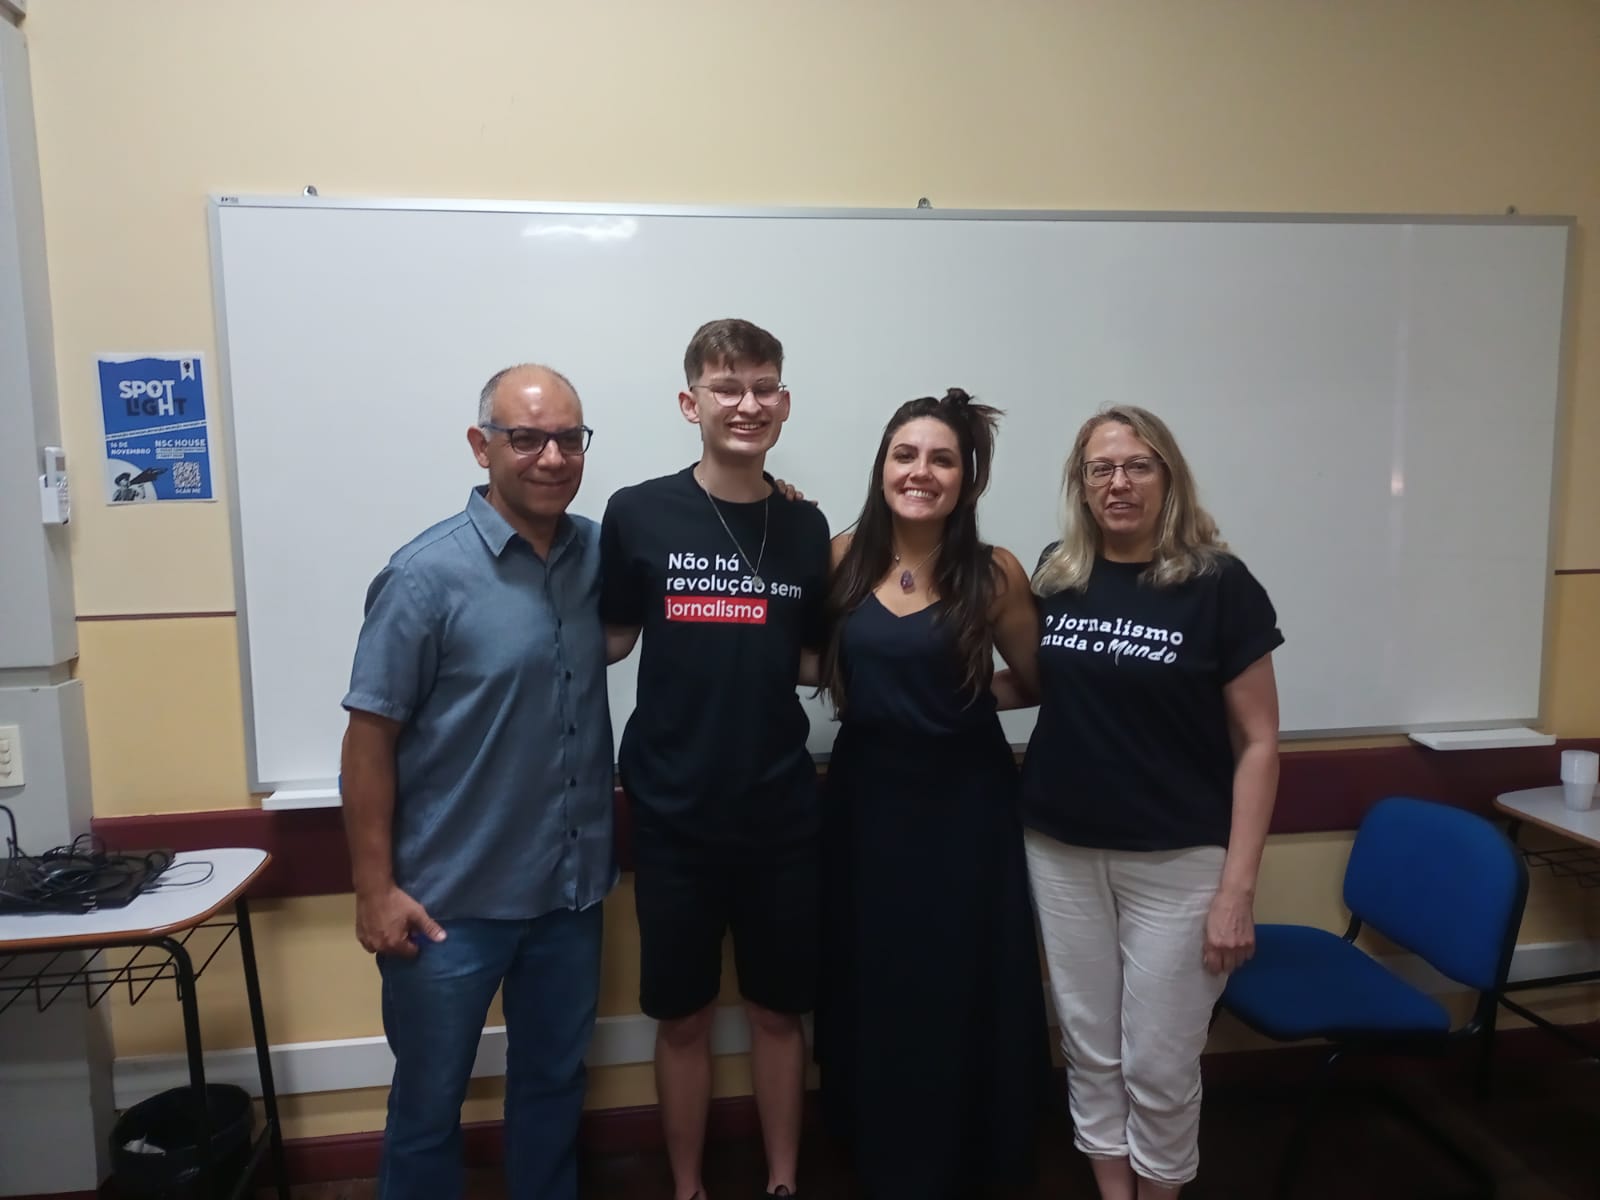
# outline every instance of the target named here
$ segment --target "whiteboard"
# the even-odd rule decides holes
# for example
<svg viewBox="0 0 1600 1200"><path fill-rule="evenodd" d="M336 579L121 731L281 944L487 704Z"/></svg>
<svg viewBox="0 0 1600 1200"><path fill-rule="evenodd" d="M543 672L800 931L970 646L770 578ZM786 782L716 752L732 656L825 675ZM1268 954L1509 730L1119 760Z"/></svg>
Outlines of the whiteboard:
<svg viewBox="0 0 1600 1200"><path fill-rule="evenodd" d="M313 787L335 778L349 665L368 583L392 552L424 527L458 510L482 475L464 441L482 382L499 367L529 359L553 364L576 382L595 436L574 510L598 518L614 489L692 463L699 437L676 411L684 346L702 321L747 316L784 340L794 413L768 463L819 501L835 532L856 519L882 426L899 402L957 385L1004 410L992 488L979 510L983 534L1031 564L1058 528L1061 467L1076 427L1101 404L1126 401L1151 408L1172 424L1226 539L1269 589L1288 641L1276 657L1286 735L1522 723L1538 716L1570 221L849 210L730 211L466 202L374 202L218 196L210 210L234 524L233 537L252 787ZM609 681L617 737L633 704L635 659L612 668ZM835 730L823 702L810 700L813 751L825 754ZM1025 742L1033 713L1006 715L1011 740Z"/></svg>

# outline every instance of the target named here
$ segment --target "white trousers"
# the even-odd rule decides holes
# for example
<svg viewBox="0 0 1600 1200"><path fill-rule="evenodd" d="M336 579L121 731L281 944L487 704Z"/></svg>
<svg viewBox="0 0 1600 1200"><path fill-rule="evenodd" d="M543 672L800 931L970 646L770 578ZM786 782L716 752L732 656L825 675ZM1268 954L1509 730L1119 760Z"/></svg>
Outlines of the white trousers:
<svg viewBox="0 0 1600 1200"><path fill-rule="evenodd" d="M1201 1092L1200 1061L1213 1009L1227 978L1207 972L1202 959L1207 912L1220 883L1225 850L1217 846L1166 852L1106 851L1069 846L1031 830L1026 833L1027 860L1061 1035L1076 1146L1092 1158L1129 1158L1136 1174L1168 1186L1184 1185L1196 1176Z"/></svg>

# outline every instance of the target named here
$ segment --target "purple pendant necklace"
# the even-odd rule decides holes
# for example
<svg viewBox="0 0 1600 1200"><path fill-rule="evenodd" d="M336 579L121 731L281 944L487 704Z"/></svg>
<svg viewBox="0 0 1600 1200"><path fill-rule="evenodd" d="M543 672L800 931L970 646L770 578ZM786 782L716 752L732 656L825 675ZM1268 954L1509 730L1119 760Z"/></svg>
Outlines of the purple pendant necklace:
<svg viewBox="0 0 1600 1200"><path fill-rule="evenodd" d="M915 574L942 546L942 541L912 567L902 569L899 579L899 585L902 591L908 593L914 590L916 585ZM900 565L901 557L899 553L894 553L893 558L895 565Z"/></svg>

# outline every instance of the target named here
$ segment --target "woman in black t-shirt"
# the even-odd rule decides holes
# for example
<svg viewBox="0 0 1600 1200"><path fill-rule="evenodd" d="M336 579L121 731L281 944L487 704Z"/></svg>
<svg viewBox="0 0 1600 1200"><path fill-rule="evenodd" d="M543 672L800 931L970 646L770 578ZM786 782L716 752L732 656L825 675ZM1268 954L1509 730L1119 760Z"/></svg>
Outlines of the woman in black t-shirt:
<svg viewBox="0 0 1600 1200"><path fill-rule="evenodd" d="M1024 765L1022 810L1029 870L1062 1034L1076 1144L1090 1157L1103 1200L1144 1200L1173 1195L1196 1174L1200 1063L1211 1013L1229 972L1254 952L1253 895L1276 790L1278 707L1271 653L1283 640L1265 590L1220 540L1174 438L1163 422L1139 407L1106 409L1082 426L1065 467L1066 526L1062 540L1046 550L1032 579L1043 622L1038 663L1040 712Z"/></svg>

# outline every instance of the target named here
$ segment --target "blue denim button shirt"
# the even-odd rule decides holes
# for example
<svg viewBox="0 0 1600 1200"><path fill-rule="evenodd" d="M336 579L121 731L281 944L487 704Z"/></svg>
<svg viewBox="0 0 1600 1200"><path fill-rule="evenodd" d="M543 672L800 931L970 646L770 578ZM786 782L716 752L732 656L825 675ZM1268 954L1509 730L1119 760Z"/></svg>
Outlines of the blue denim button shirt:
<svg viewBox="0 0 1600 1200"><path fill-rule="evenodd" d="M617 878L613 847L613 742L606 694L604 636L598 612L600 557L597 524L582 517L566 516L545 560L489 504L483 487L473 491L464 511L430 528L396 552L369 588L345 706L400 721L393 837L395 881L437 918L527 919L558 909L583 909L603 898Z"/></svg>

